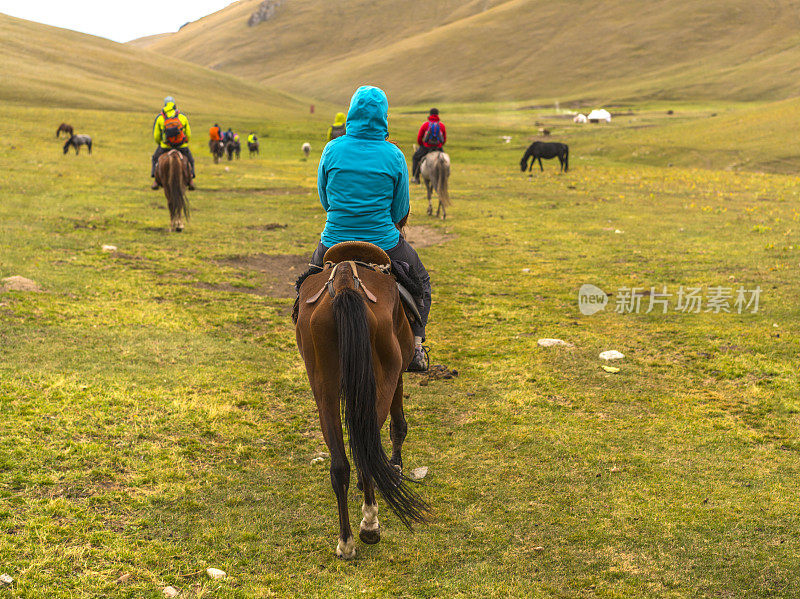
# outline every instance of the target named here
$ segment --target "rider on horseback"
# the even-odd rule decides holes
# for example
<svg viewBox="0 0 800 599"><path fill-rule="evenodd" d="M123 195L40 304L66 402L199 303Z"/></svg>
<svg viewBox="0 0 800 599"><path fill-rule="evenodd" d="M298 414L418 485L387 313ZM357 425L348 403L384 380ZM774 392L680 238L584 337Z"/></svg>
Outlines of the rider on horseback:
<svg viewBox="0 0 800 599"><path fill-rule="evenodd" d="M163 109L154 121L153 135L158 146L152 157L151 178L155 178L155 169L159 157L172 149L176 149L188 159L191 170L191 176L188 186L191 190L195 189L194 184L195 171L194 159L188 146L191 136L191 131L187 117L176 109L174 98L167 96L164 100ZM159 185L155 180L150 188L158 189Z"/></svg>
<svg viewBox="0 0 800 599"><path fill-rule="evenodd" d="M337 138L346 134L346 118L344 113L340 112L336 114L334 122L332 126L328 128L327 137L327 142Z"/></svg>
<svg viewBox="0 0 800 599"><path fill-rule="evenodd" d="M422 305L418 308L423 322L411 324L415 339L415 352L409 370L424 371L428 369L428 355L422 343L425 339L425 329L431 305L431 290L430 277L415 251L399 232L398 224L404 222L409 213L409 195L408 170L403 153L394 145L386 141L388 130L388 103L385 93L376 87L362 86L353 95L347 117L347 133L325 145L318 171L318 190L321 203L327 214L326 224L318 247L311 258L311 264L321 267L326 250L337 243L356 240L373 243L386 251L391 260L408 264L412 278L419 280L423 288Z"/></svg>
<svg viewBox="0 0 800 599"><path fill-rule="evenodd" d="M221 141L222 137L222 132L220 127L216 122L213 127L210 128L209 132L210 140L215 141Z"/></svg>
<svg viewBox="0 0 800 599"><path fill-rule="evenodd" d="M423 123L418 132L417 143L419 147L412 157L412 167L413 181L416 185L420 183L420 164L425 155L434 151L443 151L443 146L447 140L445 125L439 120L439 112L437 108L431 108L427 121Z"/></svg>

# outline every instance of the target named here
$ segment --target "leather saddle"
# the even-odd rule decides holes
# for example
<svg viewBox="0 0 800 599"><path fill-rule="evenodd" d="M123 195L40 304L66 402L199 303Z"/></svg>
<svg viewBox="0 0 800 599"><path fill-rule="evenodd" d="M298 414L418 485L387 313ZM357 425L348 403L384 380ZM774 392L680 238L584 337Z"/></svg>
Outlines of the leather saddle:
<svg viewBox="0 0 800 599"><path fill-rule="evenodd" d="M323 258L324 269L332 269L329 279L319 292L305 301L310 304L315 303L327 288L333 298L334 294L332 284L338 265L342 263L350 263L356 285L362 288L370 301L377 302L377 298L364 285L358 275L357 266L361 266L388 275L392 275L392 261L386 252L377 246L368 242L354 241L348 241L334 245L327 250ZM398 289L406 314L410 321L422 322L416 302L410 292L400 283L396 282Z"/></svg>

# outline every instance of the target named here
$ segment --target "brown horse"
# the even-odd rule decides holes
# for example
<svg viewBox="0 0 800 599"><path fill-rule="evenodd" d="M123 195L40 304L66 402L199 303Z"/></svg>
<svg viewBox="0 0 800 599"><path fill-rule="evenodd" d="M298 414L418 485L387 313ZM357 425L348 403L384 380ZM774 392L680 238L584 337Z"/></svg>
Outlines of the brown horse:
<svg viewBox="0 0 800 599"><path fill-rule="evenodd" d="M182 232L184 226L183 218L188 219L189 215L186 194L186 189L191 177L188 159L178 150L173 149L159 156L156 168L155 177L156 182L164 188L164 192L167 199L171 222L170 231Z"/></svg>
<svg viewBox="0 0 800 599"><path fill-rule="evenodd" d="M67 137L71 137L74 133L73 127L70 125L65 123L61 123L58 128L56 132L57 139L62 131L69 136Z"/></svg>
<svg viewBox="0 0 800 599"><path fill-rule="evenodd" d="M411 361L414 347L413 335L402 305L395 279L388 273L390 261L385 252L376 246L361 242L345 242L334 246L325 253L323 271L309 275L300 283L296 329L297 342L317 405L323 436L331 455L330 476L338 507L340 532L335 554L344 559L355 558L356 549L350 525L347 502L351 469L346 454L341 418L342 412L348 433L350 451L364 495L359 535L363 543L373 544L381 540L375 492L376 487L387 504L406 526L425 521L429 506L409 488L408 481L402 474L401 448L408 430L403 411L403 373ZM381 442L381 429L389 414L392 455L388 458Z"/></svg>
<svg viewBox="0 0 800 599"><path fill-rule="evenodd" d="M214 163L217 164L224 154L225 148L224 144L221 140L217 140L211 139L209 142L209 148L211 155L212 153Z"/></svg>

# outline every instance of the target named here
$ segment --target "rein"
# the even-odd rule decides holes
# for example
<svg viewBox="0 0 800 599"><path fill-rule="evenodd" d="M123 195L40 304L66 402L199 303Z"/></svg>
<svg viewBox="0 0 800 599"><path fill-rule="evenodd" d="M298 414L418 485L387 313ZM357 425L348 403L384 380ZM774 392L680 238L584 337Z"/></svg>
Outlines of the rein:
<svg viewBox="0 0 800 599"><path fill-rule="evenodd" d="M357 264L369 269L386 274L390 273L390 265L381 265L351 260L337 263L326 262L323 268L313 265L323 271L327 268L331 268L331 272L327 281L319 291L313 296L306 300L306 304L312 304L316 302L327 288L331 298L334 298L336 293L333 287L333 281L340 265L345 264L350 265L351 270L356 289L362 288L366 296L371 302L376 303L377 299L373 293L365 286L358 274Z"/></svg>

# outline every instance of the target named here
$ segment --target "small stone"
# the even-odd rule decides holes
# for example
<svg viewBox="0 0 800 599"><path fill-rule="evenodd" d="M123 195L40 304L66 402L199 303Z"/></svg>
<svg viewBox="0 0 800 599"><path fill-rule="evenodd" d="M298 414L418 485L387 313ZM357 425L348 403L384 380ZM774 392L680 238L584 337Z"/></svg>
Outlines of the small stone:
<svg viewBox="0 0 800 599"><path fill-rule="evenodd" d="M230 168L226 166L225 168L224 166L224 171L227 172L231 171L230 170Z"/></svg>
<svg viewBox="0 0 800 599"><path fill-rule="evenodd" d="M116 580L116 584L122 584L126 582L131 578L131 574L130 573L126 573L122 575Z"/></svg>
<svg viewBox="0 0 800 599"><path fill-rule="evenodd" d="M623 234L623 231L622 231L618 229L617 229L613 232L616 234Z"/></svg>
<svg viewBox="0 0 800 599"><path fill-rule="evenodd" d="M610 472L613 473L619 472L621 469L617 466L615 465L610 468Z"/></svg>
<svg viewBox="0 0 800 599"><path fill-rule="evenodd" d="M321 457L316 457L312 459L311 458L310 464L313 465L323 462L325 458Z"/></svg>
<svg viewBox="0 0 800 599"><path fill-rule="evenodd" d="M531 269L529 268L523 268L522 271L524 273L529 273Z"/></svg>
<svg viewBox="0 0 800 599"><path fill-rule="evenodd" d="M537 342L540 347L548 347L559 346L572 347L573 344L564 341L560 339L554 338L542 338Z"/></svg>
<svg viewBox="0 0 800 599"><path fill-rule="evenodd" d="M8 277L1 280L2 286L0 286L0 291L13 291L36 292L42 291L38 284L34 281L18 275L14 276Z"/></svg>
<svg viewBox="0 0 800 599"><path fill-rule="evenodd" d="M420 480L424 479L427 474L429 469L425 466L421 466L412 470L411 474L411 478L416 481L420 481Z"/></svg>
<svg viewBox="0 0 800 599"><path fill-rule="evenodd" d="M105 244L101 246L102 251L107 252L116 252L117 250L117 246Z"/></svg>
<svg viewBox="0 0 800 599"><path fill-rule="evenodd" d="M7 585L11 585L14 581L14 579L9 575L10 574L4 573L0 575L0 583Z"/></svg>
<svg viewBox="0 0 800 599"><path fill-rule="evenodd" d="M535 551L540 552L544 551L545 548L541 546L537 546L532 549Z"/></svg>
<svg viewBox="0 0 800 599"><path fill-rule="evenodd" d="M221 579L226 577L226 572L222 570L215 568L208 567L206 572L211 579Z"/></svg>
<svg viewBox="0 0 800 599"><path fill-rule="evenodd" d="M169 598L173 598L178 596L179 595L179 591L173 587L172 586L168 586L163 589L162 593L163 593L164 597Z"/></svg>
<svg viewBox="0 0 800 599"><path fill-rule="evenodd" d="M626 356L620 352L616 350L609 350L603 352L599 354L599 358L605 360L611 360L622 359Z"/></svg>

